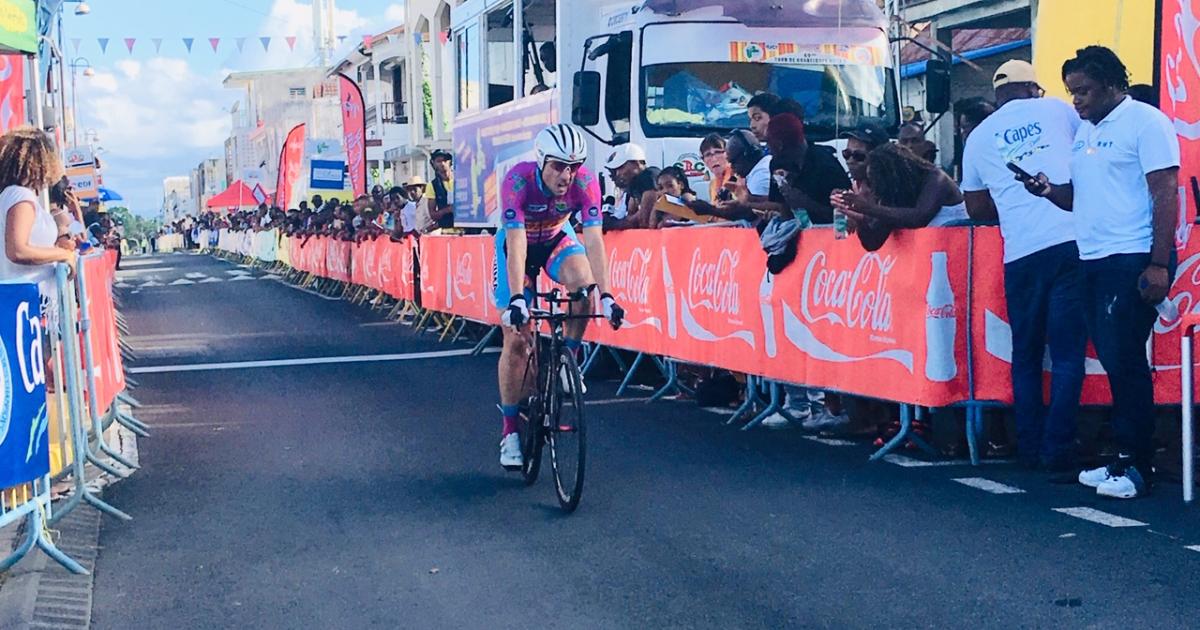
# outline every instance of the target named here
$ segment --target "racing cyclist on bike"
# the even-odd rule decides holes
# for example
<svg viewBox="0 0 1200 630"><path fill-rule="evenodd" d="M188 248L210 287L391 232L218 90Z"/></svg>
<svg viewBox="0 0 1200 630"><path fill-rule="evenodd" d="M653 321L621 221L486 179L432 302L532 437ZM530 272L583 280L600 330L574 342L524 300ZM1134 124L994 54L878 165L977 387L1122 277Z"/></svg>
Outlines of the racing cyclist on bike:
<svg viewBox="0 0 1200 630"><path fill-rule="evenodd" d="M500 184L501 226L497 232L495 278L497 308L506 308L502 314L503 344L498 370L503 423L500 462L505 469L520 469L523 459L518 432L518 406L524 395L524 373L531 347L529 303L541 270L572 293L586 291L588 299L571 304L571 314L585 314L593 308L593 289L598 290L605 318L617 329L624 313L607 291L608 271L602 229L601 201L598 181L583 165L587 157L587 145L581 132L569 124L556 124L540 132L533 141L537 161L519 163L506 174ZM589 319L570 320L566 329L566 346L574 352L580 347ZM569 221L578 212L582 229L582 245Z"/></svg>

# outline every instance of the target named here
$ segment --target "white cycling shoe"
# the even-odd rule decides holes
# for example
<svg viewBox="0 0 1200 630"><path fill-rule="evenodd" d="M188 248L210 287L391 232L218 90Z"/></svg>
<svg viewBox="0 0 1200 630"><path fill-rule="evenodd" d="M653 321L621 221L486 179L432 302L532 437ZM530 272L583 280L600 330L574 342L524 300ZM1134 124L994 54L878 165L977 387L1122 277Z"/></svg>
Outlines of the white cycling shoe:
<svg viewBox="0 0 1200 630"><path fill-rule="evenodd" d="M521 450L520 439L518 433L510 433L503 438L500 444L500 462L501 466L508 470L513 470L520 469L523 465L523 458Z"/></svg>

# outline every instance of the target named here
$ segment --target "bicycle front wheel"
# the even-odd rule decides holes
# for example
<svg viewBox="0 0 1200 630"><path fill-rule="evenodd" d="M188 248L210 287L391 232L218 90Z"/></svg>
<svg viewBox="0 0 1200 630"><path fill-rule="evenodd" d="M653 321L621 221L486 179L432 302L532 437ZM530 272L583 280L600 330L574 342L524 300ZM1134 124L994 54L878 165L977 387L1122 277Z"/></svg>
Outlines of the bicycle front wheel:
<svg viewBox="0 0 1200 630"><path fill-rule="evenodd" d="M578 506L583 488L586 457L586 427L582 394L582 376L574 355L569 349L562 348L556 360L551 363L553 387L547 393L551 403L547 411L548 420L547 424L552 469L554 474L557 496L562 510L572 513Z"/></svg>
<svg viewBox="0 0 1200 630"><path fill-rule="evenodd" d="M545 439L544 429L547 400L545 396L548 386L543 381L547 380L539 368L539 342L535 337L534 345L527 362L523 379L523 390L527 395L519 428L523 458L522 477L527 486L535 483L539 474L542 455L542 449Z"/></svg>

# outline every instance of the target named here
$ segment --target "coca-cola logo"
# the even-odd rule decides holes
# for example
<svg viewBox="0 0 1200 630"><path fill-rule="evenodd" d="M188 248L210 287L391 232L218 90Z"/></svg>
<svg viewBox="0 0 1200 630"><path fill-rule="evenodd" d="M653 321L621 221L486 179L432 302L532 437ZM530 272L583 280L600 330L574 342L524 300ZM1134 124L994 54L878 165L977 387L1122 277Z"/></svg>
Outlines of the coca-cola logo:
<svg viewBox="0 0 1200 630"><path fill-rule="evenodd" d="M628 254L628 258L622 258L616 249L610 250L610 288L621 303L628 306L633 305L647 305L649 301L650 276L649 271L652 254L650 250L643 248L634 248Z"/></svg>
<svg viewBox="0 0 1200 630"><path fill-rule="evenodd" d="M401 247L401 263L400 280L403 286L408 287L413 285L414 281L414 254L416 250L413 244L410 240L406 240Z"/></svg>
<svg viewBox="0 0 1200 630"><path fill-rule="evenodd" d="M473 290L473 286L474 275L472 266L473 260L470 253L464 253L458 257L456 262L453 279L453 289L456 298L462 300L474 300L476 296Z"/></svg>
<svg viewBox="0 0 1200 630"><path fill-rule="evenodd" d="M862 257L853 269L835 269L829 267L826 252L817 252L809 262L804 273L801 308L803 316L809 323L824 321L847 328L886 332L892 330L892 296L888 288L889 275L897 260L892 256L882 257L875 253L869 253ZM952 315L954 307L950 305Z"/></svg>
<svg viewBox="0 0 1200 630"><path fill-rule="evenodd" d="M956 313L955 304L946 304L946 305L935 307L926 307L926 318L943 319L955 319Z"/></svg>
<svg viewBox="0 0 1200 630"><path fill-rule="evenodd" d="M1175 282L1167 299L1173 303L1181 315L1186 315L1197 310L1197 293L1200 289L1200 254L1195 254L1182 261L1179 265ZM1173 331L1181 325L1183 317L1177 317L1174 321L1166 322L1160 317L1155 321L1154 332L1158 334L1162 334Z"/></svg>
<svg viewBox="0 0 1200 630"><path fill-rule="evenodd" d="M688 286L688 303L692 308L703 307L713 312L733 316L739 316L740 302L739 298L740 288L736 276L736 270L740 260L740 252L727 249L722 249L716 260L704 260L701 252L698 248L692 255Z"/></svg>

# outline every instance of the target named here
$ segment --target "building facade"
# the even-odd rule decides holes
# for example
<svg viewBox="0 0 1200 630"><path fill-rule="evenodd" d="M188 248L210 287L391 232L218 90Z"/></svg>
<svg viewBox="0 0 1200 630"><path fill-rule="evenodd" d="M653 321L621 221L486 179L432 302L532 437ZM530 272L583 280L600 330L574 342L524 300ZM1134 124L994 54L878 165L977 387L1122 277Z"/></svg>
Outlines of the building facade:
<svg viewBox="0 0 1200 630"><path fill-rule="evenodd" d="M224 158L210 158L203 161L192 171L190 179L190 192L194 207L200 212L207 208L207 203L210 198L223 191L228 185L226 162Z"/></svg>
<svg viewBox="0 0 1200 630"><path fill-rule="evenodd" d="M176 221L187 215L195 215L196 207L191 191L191 178L187 176L172 176L163 179L163 193L162 216L165 223Z"/></svg>
<svg viewBox="0 0 1200 630"><path fill-rule="evenodd" d="M340 112L336 90L328 90L326 84L326 70L322 68L293 69L232 73L224 80L224 87L242 91L242 95L231 111L233 129L225 145L226 176L230 183L240 179L252 187L259 183L269 194L274 192L278 173L280 153L287 134L297 125L306 124L306 138L340 138ZM298 188L303 192L308 178L302 178Z"/></svg>

